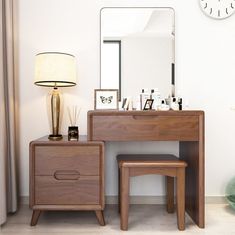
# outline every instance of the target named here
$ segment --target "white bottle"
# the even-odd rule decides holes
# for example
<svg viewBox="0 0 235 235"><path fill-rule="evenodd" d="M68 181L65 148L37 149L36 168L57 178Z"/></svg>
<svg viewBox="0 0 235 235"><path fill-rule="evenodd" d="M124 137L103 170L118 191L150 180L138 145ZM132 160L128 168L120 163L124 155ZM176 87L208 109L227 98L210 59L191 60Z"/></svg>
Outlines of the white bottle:
<svg viewBox="0 0 235 235"><path fill-rule="evenodd" d="M179 110L179 106L178 99L177 97L171 97L170 107L171 109L177 111L175 110Z"/></svg>
<svg viewBox="0 0 235 235"><path fill-rule="evenodd" d="M165 100L162 100L161 103L160 107L159 105L159 110L164 111L168 111L170 108L170 106L165 103Z"/></svg>
<svg viewBox="0 0 235 235"><path fill-rule="evenodd" d="M144 108L144 104L145 105L147 99L150 99L150 95L148 91L149 90L145 88L141 90L143 91L142 92L140 96L141 104L141 110L145 109Z"/></svg>
<svg viewBox="0 0 235 235"><path fill-rule="evenodd" d="M141 110L141 96L136 96L138 97L134 97L133 102L133 110Z"/></svg>
<svg viewBox="0 0 235 235"><path fill-rule="evenodd" d="M153 105L153 109L158 110L161 105L161 95L158 89L159 88L155 88L151 90L151 99L152 99L154 100Z"/></svg>

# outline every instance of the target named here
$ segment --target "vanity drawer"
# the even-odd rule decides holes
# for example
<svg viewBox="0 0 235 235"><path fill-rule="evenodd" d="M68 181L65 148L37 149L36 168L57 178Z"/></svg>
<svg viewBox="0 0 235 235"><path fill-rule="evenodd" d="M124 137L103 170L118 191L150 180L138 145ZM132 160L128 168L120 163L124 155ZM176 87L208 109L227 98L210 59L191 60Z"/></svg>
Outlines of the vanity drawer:
<svg viewBox="0 0 235 235"><path fill-rule="evenodd" d="M40 205L88 205L99 204L100 194L100 183L99 185L100 177L98 176L81 176L76 179L62 179L58 180L53 176L35 176L35 204Z"/></svg>
<svg viewBox="0 0 235 235"><path fill-rule="evenodd" d="M96 145L92 146L49 146L44 146L37 145L35 148L35 175L54 175L56 171L75 171L82 175L100 175L100 167L102 159L101 146Z"/></svg>
<svg viewBox="0 0 235 235"><path fill-rule="evenodd" d="M139 141L137 140L146 141L156 140L163 141L197 141L199 138L199 120L198 116L194 116L178 115L175 116L171 115L160 115L158 116L155 112L152 116L151 113L148 115L99 115L94 115L92 118L92 140L117 141Z"/></svg>

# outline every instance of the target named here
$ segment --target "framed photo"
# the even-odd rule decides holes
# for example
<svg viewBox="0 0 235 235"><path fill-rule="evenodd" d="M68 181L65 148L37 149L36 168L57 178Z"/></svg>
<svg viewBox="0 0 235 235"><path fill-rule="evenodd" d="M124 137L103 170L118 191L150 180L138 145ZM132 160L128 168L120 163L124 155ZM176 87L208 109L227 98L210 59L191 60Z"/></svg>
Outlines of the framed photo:
<svg viewBox="0 0 235 235"><path fill-rule="evenodd" d="M151 110L152 109L153 101L155 100L151 99L147 99L144 106L144 110Z"/></svg>
<svg viewBox="0 0 235 235"><path fill-rule="evenodd" d="M94 103L94 109L111 109L113 110L118 109L118 89L95 89L94 92L94 98L95 96Z"/></svg>

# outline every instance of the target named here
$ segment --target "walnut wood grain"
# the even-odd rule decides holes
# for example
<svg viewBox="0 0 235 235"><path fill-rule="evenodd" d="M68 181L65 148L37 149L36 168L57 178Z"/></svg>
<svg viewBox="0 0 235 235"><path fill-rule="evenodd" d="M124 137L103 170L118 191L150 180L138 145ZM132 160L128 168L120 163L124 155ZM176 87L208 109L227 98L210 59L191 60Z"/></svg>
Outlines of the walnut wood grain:
<svg viewBox="0 0 235 235"><path fill-rule="evenodd" d="M170 213L174 213L174 177L172 177L166 176L166 202L167 212Z"/></svg>
<svg viewBox="0 0 235 235"><path fill-rule="evenodd" d="M98 221L101 226L105 226L105 222L104 218L103 211L99 210L96 210L95 213Z"/></svg>
<svg viewBox="0 0 235 235"><path fill-rule="evenodd" d="M180 149L180 159L185 160L188 164L186 172L186 210L187 212L199 227L204 228L205 224L205 216L204 193L205 189L204 180L204 111L106 111L97 110L95 111L89 111L87 121L88 139L91 140L114 141L167 141L173 140L180 141L179 147Z"/></svg>
<svg viewBox="0 0 235 235"><path fill-rule="evenodd" d="M99 176L82 176L77 180L57 180L52 176L35 176L35 203L38 204L48 205L55 204L59 205L88 204L99 204L99 197L100 191L99 193L100 188L99 183Z"/></svg>
<svg viewBox="0 0 235 235"><path fill-rule="evenodd" d="M121 179L120 186L120 213L121 211L120 226L121 230L125 230L124 231L128 230L128 224L129 206L129 186L130 188L129 168L127 167L121 167L120 170L120 181Z"/></svg>
<svg viewBox="0 0 235 235"><path fill-rule="evenodd" d="M168 140L172 141L177 140L198 140L198 117L186 116L160 116L148 115L140 116L142 115L134 116L110 116L95 116L92 118L92 122L95 128L93 128L93 140L114 141L122 141L129 140L136 141L147 140L149 141L157 139L160 140Z"/></svg>
<svg viewBox="0 0 235 235"><path fill-rule="evenodd" d="M83 211L102 210L104 209L101 205L97 204L84 205L79 204L75 205L71 205L65 204L67 205L35 205L31 208L34 210L52 211L76 211L80 210Z"/></svg>
<svg viewBox="0 0 235 235"><path fill-rule="evenodd" d="M75 170L81 175L100 175L99 168L100 157L99 152L99 146L86 146L84 149L84 146L35 146L35 165L36 163L35 175L53 175L57 171L71 171Z"/></svg>
<svg viewBox="0 0 235 235"><path fill-rule="evenodd" d="M185 168L187 167L187 163L179 159L174 155L161 155L157 154L153 155L135 154L121 154L117 156L118 165L120 172L120 206L121 204L120 226L122 230L128 230L129 199L130 177L142 175L153 174L161 174L167 176L167 211L172 213L174 209L174 177L176 177L176 183L177 181L176 189L177 201L176 199L177 209L177 222L179 230L185 230ZM165 156L166 160L164 160L164 156Z"/></svg>
<svg viewBox="0 0 235 235"><path fill-rule="evenodd" d="M199 141L191 142L180 142L180 159L187 161L188 165L186 172L186 210L187 212L199 227L204 228L205 226L205 188L204 177L205 173L204 152L204 115L199 115Z"/></svg>
<svg viewBox="0 0 235 235"><path fill-rule="evenodd" d="M30 159L29 163L30 167L30 207L34 210L32 218L37 223L36 217L40 215L36 211L53 210L86 210L103 211L105 203L104 198L104 143L99 141L95 142L87 141L86 137L79 137L79 141L68 141L68 139L65 135L61 141L50 141L46 136L30 143L29 154L30 152Z"/></svg>
<svg viewBox="0 0 235 235"><path fill-rule="evenodd" d="M35 226L37 223L40 216L41 212L40 210L34 210L32 216L30 224L31 226Z"/></svg>
<svg viewBox="0 0 235 235"><path fill-rule="evenodd" d="M172 140L182 141L186 140L188 141L199 140L198 132L199 124L198 115L201 111L187 111L189 112L171 111L167 112L161 111L112 111L114 112L106 111L88 111L88 139L92 140L115 141L131 141Z"/></svg>
<svg viewBox="0 0 235 235"><path fill-rule="evenodd" d="M176 181L176 196L177 214L177 219L178 229L181 230L185 230L185 169L183 168L177 168Z"/></svg>

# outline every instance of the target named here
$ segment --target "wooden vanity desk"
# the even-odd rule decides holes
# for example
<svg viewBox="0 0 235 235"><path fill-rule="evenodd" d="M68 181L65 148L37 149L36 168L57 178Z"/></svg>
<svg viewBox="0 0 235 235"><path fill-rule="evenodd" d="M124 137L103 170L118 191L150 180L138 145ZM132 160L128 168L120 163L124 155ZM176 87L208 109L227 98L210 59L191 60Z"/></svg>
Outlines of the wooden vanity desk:
<svg viewBox="0 0 235 235"><path fill-rule="evenodd" d="M186 193L185 197L186 203L186 211L194 221L200 228L204 228L205 224L204 191L204 111L99 111L88 111L88 140L93 141L179 141L179 158L185 160L188 164L186 171Z"/></svg>

